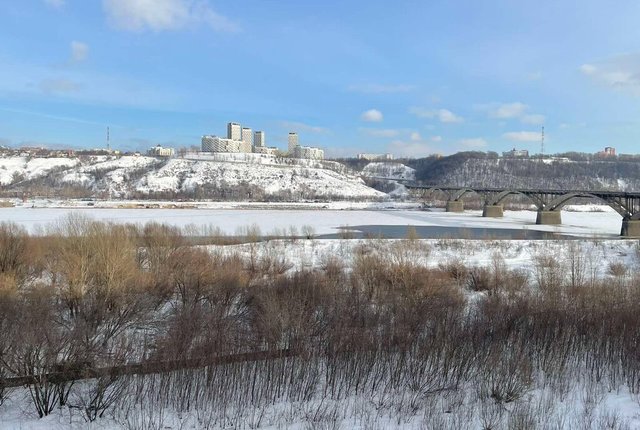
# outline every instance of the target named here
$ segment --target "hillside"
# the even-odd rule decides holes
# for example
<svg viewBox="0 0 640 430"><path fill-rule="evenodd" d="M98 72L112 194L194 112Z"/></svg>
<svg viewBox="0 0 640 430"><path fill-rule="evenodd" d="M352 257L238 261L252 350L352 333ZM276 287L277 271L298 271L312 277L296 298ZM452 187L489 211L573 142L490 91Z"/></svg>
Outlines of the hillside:
<svg viewBox="0 0 640 430"><path fill-rule="evenodd" d="M403 180L413 180L415 177L415 169L412 168L400 163L392 162L371 162L365 166L361 173L362 176L373 178Z"/></svg>
<svg viewBox="0 0 640 430"><path fill-rule="evenodd" d="M640 162L632 159L592 160L547 159L542 162L538 159L514 159L491 157L483 153L459 153L451 156L438 158L434 157L404 161L416 170L416 179L431 184L462 186L511 187L561 189L603 189L627 191L640 191Z"/></svg>
<svg viewBox="0 0 640 430"><path fill-rule="evenodd" d="M366 186L360 178L343 165L333 162L287 159L258 154L218 154L214 156L194 156L167 160L141 156L103 156L75 158L38 158L16 157L0 158L0 182L3 194L7 195L25 192L31 194L54 196L131 198L193 198L271 200L331 199L336 200L375 200L386 198L386 194Z"/></svg>

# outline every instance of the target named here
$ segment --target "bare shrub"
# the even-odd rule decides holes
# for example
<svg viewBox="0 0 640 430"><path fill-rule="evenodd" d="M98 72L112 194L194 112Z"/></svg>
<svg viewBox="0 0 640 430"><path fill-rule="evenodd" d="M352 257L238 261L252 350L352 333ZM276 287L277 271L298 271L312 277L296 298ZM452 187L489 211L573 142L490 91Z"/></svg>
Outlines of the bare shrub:
<svg viewBox="0 0 640 430"><path fill-rule="evenodd" d="M469 272L468 277L466 283L467 287L472 291L479 292L491 291L493 289L494 285L491 274L487 268L483 267L473 267Z"/></svg>
<svg viewBox="0 0 640 430"><path fill-rule="evenodd" d="M313 239L315 236L315 230L312 226L308 225L304 225L301 229L302 236L309 240L309 239Z"/></svg>
<svg viewBox="0 0 640 430"><path fill-rule="evenodd" d="M509 351L495 352L487 363L489 367L486 369L484 374L486 386L485 391L496 403L509 403L518 400L530 390L533 381L532 374L533 369L531 363L522 350L517 351L517 346L513 346L514 350Z"/></svg>
<svg viewBox="0 0 640 430"><path fill-rule="evenodd" d="M621 278L627 275L629 269L628 268L624 263L620 262L610 262L607 268L607 273L612 276L617 278Z"/></svg>
<svg viewBox="0 0 640 430"><path fill-rule="evenodd" d="M445 262L439 264L440 269L444 272L448 274L452 279L458 283L463 282L466 278L469 272L462 258L454 258L449 259Z"/></svg>
<svg viewBox="0 0 640 430"><path fill-rule="evenodd" d="M71 401L69 407L79 409L83 412L85 420L92 423L98 418L102 418L105 412L111 407L124 395L126 390L127 379L113 375L105 375L87 383L89 387L84 387L76 392Z"/></svg>

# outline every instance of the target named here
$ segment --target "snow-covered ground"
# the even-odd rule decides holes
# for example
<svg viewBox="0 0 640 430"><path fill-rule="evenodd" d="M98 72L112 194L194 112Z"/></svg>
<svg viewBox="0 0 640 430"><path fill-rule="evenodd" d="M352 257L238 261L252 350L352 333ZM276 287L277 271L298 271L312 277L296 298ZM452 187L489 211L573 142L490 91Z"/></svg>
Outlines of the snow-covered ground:
<svg viewBox="0 0 640 430"><path fill-rule="evenodd" d="M340 163L327 161L291 159L260 154L208 154L167 160L143 156L111 156L72 158L38 158L12 157L0 158L0 185L10 185L47 176L50 185L60 183L70 186L77 186L86 188L96 195L107 195L125 199L136 193L188 193L203 186L227 196L233 192L242 193L234 198L242 198L254 196L279 197L294 199L309 199L328 198L352 200L379 200L387 198L386 194L367 187L359 176Z"/></svg>
<svg viewBox="0 0 640 430"><path fill-rule="evenodd" d="M613 211L597 212L562 212L563 224L558 226L535 225L536 212L532 211L505 211L505 218L483 218L480 211L468 211L458 214L444 212L440 210L427 211L402 209L392 210L345 210L325 209L321 210L273 209L137 209L115 209L88 207L83 209L73 208L46 208L16 207L11 208L0 208L0 220L14 222L33 232L46 225L63 219L73 212L78 212L97 220L121 223L143 224L153 221L177 226L216 227L226 234L232 235L247 227L258 226L263 234L269 234L275 231L287 231L293 227L299 231L306 226L311 226L316 234L334 234L349 226L383 225L388 226L432 226L470 228L509 229L541 231L581 236L587 238L595 236L615 238L620 234L621 217Z"/></svg>
<svg viewBox="0 0 640 430"><path fill-rule="evenodd" d="M129 405L125 411L121 405L111 408L103 417L92 423L84 422L81 410L67 407L58 408L48 417L37 419L26 388L15 389L8 400L0 407L0 428L13 430L82 429L107 430L144 428L169 430L211 428L251 428L259 430L353 429L365 430L374 429L434 429L483 428L484 414L499 413L504 415L492 428L500 429L523 428L511 426L508 421L524 411L538 423L534 428L572 429L576 428L625 430L640 428L640 411L637 394L630 393L625 384L609 385L605 382L598 384L572 379L566 381L566 387L562 394L538 383L515 401L502 404L495 403L490 397L484 404L477 399L476 388L469 387L426 394L407 388L405 392L367 393L337 400L317 392L317 397L307 402L279 402L263 405L246 405L240 415L233 415L239 426L207 423L218 413L206 410L206 406L196 406L178 411L169 405ZM500 257L508 268L526 271L532 279L537 257L555 256L559 261L570 260L569 247L575 245L582 256L586 276L609 277L619 276L606 272L611 264L623 263L631 269L639 266L638 242L629 240L521 241L417 240L408 247L398 241L373 239L369 240L280 240L254 244L208 247L212 252L239 253L246 257L259 259L275 255L291 263L291 271L320 269L332 258L349 268L358 253L387 255L391 258L408 258L416 264L432 267L462 259L468 266L493 266ZM619 423L615 428L607 426L613 421ZM406 405L415 402L415 411ZM80 381L74 389L86 383ZM455 423L466 423L459 427Z"/></svg>
<svg viewBox="0 0 640 430"><path fill-rule="evenodd" d="M58 170L70 169L80 163L78 159L68 158L38 158L16 157L4 158L0 157L0 185L6 185L26 180L34 179L45 176L53 171Z"/></svg>
<svg viewBox="0 0 640 430"><path fill-rule="evenodd" d="M253 244L245 244L221 246L208 246L212 251L230 254L239 253L246 258L268 258L275 255L279 256L291 265L290 272L322 269L332 258L337 258L344 267L350 268L356 256L363 253L368 254L372 253L392 259L398 257L407 260L416 265L433 268L453 262L461 262L470 267L491 267L498 257L507 268L523 270L532 275L538 259L542 257L554 256L560 261L570 257L569 247L575 246L574 250L582 254L585 270L597 277L607 276L610 265L620 263L628 267L638 267L640 262L640 249L636 240L583 240L579 241L549 240L479 240L457 239L429 239L415 240L409 247L401 240L373 239L340 240L330 239L300 240L275 240Z"/></svg>
<svg viewBox="0 0 640 430"><path fill-rule="evenodd" d="M239 253L247 258L261 258L275 255L291 264L291 271L321 269L333 258L349 268L358 253L376 253L394 258L410 258L414 264L435 267L462 260L468 266L492 266L499 258L508 268L534 272L537 258L552 256L563 262L571 256L567 251L573 244L584 258L584 270L599 277L612 277L608 270L612 265L621 263L630 268L637 268L640 260L637 241L613 239L620 231L620 216L612 211L583 212L578 210L563 212L563 226L534 226L535 211L506 211L504 219L482 218L479 211L468 211L462 214L404 209L387 210L219 209L173 209L41 208L17 207L0 209L0 220L15 222L33 231L72 212L81 213L97 219L119 222L143 223L150 221L163 222L183 227L191 224L216 226L228 234L234 234L246 226L259 225L263 233L289 230L291 226L300 231L305 226L311 226L316 234L335 233L338 227L348 225L420 225L530 229L564 232L584 236L581 241L481 240L442 239L438 240L416 240L408 248L396 240L287 239L251 244L208 247L212 252ZM335 401L328 396L310 401L247 406L243 427L262 430L330 428L351 429L406 429L457 428L454 421L469 419L469 428L481 428L478 409L484 407L501 409L515 416L519 410L527 410L550 428L604 428L609 416L627 424L613 429L640 428L640 411L637 398L623 385L608 387L603 384L592 387L571 380L566 393L561 396L536 388L528 392L518 401L498 406L475 403L473 389L439 393L418 398L419 413L412 413L407 406L416 395L413 391L390 393L386 399L377 393ZM17 388L0 408L0 429L22 430L69 429L111 430L120 429L204 429L208 411L196 408L178 411L166 406L132 404L126 418L122 408L113 408L94 423L85 422L79 409L59 408L50 416L38 420L25 388ZM591 411L592 427L582 427L588 418L583 411ZM593 235L612 236L611 240L591 239ZM506 421L493 428L508 429L510 424ZM238 428L231 426L211 425L205 428Z"/></svg>
<svg viewBox="0 0 640 430"><path fill-rule="evenodd" d="M279 165L209 161L197 161L182 159L173 159L160 169L151 171L136 183L136 190L141 192L192 191L198 187L209 185L223 186L233 188L244 184L257 187L268 196L289 192L294 195L307 196L311 198L323 196L341 196L347 198L357 198L380 199L387 195L366 186L361 179L331 170L317 167L305 167L297 165Z"/></svg>
<svg viewBox="0 0 640 430"><path fill-rule="evenodd" d="M388 162L372 162L365 166L361 173L364 177L380 178L400 180L411 180L415 179L415 169L412 168L400 163Z"/></svg>

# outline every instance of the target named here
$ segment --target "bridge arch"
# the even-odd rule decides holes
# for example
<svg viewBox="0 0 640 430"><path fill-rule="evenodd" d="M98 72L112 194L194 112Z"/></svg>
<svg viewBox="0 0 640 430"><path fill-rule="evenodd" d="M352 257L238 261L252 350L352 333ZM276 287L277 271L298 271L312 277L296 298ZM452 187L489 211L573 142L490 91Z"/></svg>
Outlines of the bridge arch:
<svg viewBox="0 0 640 430"><path fill-rule="evenodd" d="M453 196L453 200L459 200L467 194L473 193L480 194L479 192L474 189L470 188L462 188L456 192Z"/></svg>
<svg viewBox="0 0 640 430"><path fill-rule="evenodd" d="M542 199L538 196L534 194L526 193L521 191L515 190L504 190L495 195L493 199L487 201L489 205L497 205L502 204L505 199L513 195L521 195L526 197L534 203L536 207L540 210L544 209L545 205Z"/></svg>
<svg viewBox="0 0 640 430"><path fill-rule="evenodd" d="M625 219L640 219L640 213L632 215L631 211L619 202L613 199L608 199L603 196L598 196L600 195L584 192L575 192L563 195L556 198L547 204L545 210L555 211L560 210L571 200L577 198L595 198L605 203L612 208Z"/></svg>

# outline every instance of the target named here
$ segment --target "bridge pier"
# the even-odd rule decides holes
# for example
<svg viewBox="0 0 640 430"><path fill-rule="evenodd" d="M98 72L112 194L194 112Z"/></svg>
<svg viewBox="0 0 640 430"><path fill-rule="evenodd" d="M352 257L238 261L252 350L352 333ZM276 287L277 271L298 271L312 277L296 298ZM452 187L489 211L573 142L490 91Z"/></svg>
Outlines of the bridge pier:
<svg viewBox="0 0 640 430"><path fill-rule="evenodd" d="M554 211L544 210L538 210L536 220L536 224L541 225L561 225L561 210Z"/></svg>
<svg viewBox="0 0 640 430"><path fill-rule="evenodd" d="M621 233L621 237L636 238L640 237L640 220L623 219L622 224Z"/></svg>
<svg viewBox="0 0 640 430"><path fill-rule="evenodd" d="M503 205L484 205L482 217L490 217L499 218L503 217Z"/></svg>
<svg viewBox="0 0 640 430"><path fill-rule="evenodd" d="M462 200L448 200L446 204L446 212L448 212L459 213L464 212L464 201Z"/></svg>

